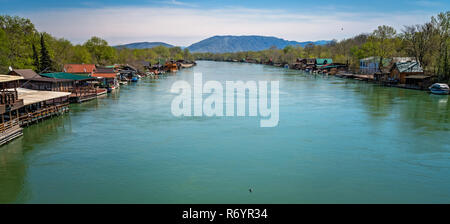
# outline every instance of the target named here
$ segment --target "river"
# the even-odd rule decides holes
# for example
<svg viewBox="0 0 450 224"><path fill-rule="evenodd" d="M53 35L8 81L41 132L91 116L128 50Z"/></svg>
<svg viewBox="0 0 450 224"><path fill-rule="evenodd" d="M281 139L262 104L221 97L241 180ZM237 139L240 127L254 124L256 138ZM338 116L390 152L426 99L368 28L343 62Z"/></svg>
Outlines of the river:
<svg viewBox="0 0 450 224"><path fill-rule="evenodd" d="M252 64L200 61L197 66L157 80L143 78L140 82L123 87L117 92L90 102L71 105L71 113L24 128L24 136L0 148L0 203L450 203L450 104L448 96L438 96L419 91L384 87L359 81L303 73L299 71ZM273 128L260 128L258 117L174 117L171 112L171 101L177 95L170 93L171 85L178 80L192 81L194 72L202 72L204 81L268 80L279 81L280 88L279 125Z"/></svg>

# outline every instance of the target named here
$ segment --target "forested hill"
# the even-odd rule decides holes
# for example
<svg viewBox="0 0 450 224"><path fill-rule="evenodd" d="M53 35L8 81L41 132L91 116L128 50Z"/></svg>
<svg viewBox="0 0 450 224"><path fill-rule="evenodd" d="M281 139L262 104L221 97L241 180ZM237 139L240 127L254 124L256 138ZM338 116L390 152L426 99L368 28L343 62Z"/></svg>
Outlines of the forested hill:
<svg viewBox="0 0 450 224"><path fill-rule="evenodd" d="M232 52L253 51L259 51L268 49L274 46L279 49L282 49L289 45L296 46L301 46L303 47L311 43L315 45L323 45L329 43L330 41L323 41L310 42L312 41L304 42L289 41L275 37L257 36L213 36L215 37L208 38L192 45L187 48L192 52L199 52L222 53Z"/></svg>
<svg viewBox="0 0 450 224"><path fill-rule="evenodd" d="M175 46L162 42L139 42L137 43L133 43L116 46L114 47L121 49L121 48L136 49L147 49L159 46L169 47L170 48Z"/></svg>

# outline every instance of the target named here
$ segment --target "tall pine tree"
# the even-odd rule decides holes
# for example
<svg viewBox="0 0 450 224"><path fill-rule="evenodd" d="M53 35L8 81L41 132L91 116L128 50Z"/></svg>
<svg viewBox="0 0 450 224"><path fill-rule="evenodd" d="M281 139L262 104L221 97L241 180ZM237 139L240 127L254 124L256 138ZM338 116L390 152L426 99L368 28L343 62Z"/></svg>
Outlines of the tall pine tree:
<svg viewBox="0 0 450 224"><path fill-rule="evenodd" d="M33 69L37 72L41 72L40 71L39 56L36 49L34 42L32 45L33 55L33 65L35 69Z"/></svg>
<svg viewBox="0 0 450 224"><path fill-rule="evenodd" d="M53 63L50 57L48 50L47 50L44 38L44 34L41 34L41 51L40 64L39 68L40 72L51 72L53 64Z"/></svg>

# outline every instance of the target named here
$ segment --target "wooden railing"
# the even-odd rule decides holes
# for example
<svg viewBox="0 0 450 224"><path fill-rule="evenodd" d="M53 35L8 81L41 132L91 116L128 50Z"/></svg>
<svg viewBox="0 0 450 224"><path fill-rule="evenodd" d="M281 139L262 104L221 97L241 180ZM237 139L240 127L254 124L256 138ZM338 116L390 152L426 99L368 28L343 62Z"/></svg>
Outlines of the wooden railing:
<svg viewBox="0 0 450 224"><path fill-rule="evenodd" d="M63 112L69 105L69 103L59 104L61 105L52 106L30 113L26 114L20 117L20 124L24 125L25 124L50 116L57 114L55 113Z"/></svg>
<svg viewBox="0 0 450 224"><path fill-rule="evenodd" d="M0 133L4 133L9 130L15 127L19 127L19 119L15 118L17 119L13 119L13 120L2 123L0 123Z"/></svg>
<svg viewBox="0 0 450 224"><path fill-rule="evenodd" d="M0 94L0 104L14 104L18 99L18 95L16 91L1 91Z"/></svg>
<svg viewBox="0 0 450 224"><path fill-rule="evenodd" d="M72 94L71 96L74 97L81 97L83 96L97 94L97 89L93 87L74 87L69 89Z"/></svg>

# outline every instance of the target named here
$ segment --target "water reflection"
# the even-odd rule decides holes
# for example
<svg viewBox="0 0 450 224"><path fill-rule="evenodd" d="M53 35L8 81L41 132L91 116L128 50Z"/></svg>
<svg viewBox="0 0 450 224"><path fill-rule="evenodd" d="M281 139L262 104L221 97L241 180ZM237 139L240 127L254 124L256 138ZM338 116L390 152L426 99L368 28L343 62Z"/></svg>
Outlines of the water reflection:
<svg viewBox="0 0 450 224"><path fill-rule="evenodd" d="M363 82L329 76L313 75L268 66L206 62L193 69L155 80L144 78L105 97L81 104L72 104L70 114L40 123L25 129L25 136L0 149L0 202L12 203L17 202L43 203L50 202L136 203L222 203L228 203L377 202L448 202L449 188L448 174L449 130L449 109L448 97L430 95L424 92L377 86ZM280 126L272 129L260 129L251 121L235 118L174 118L170 112L170 103L174 96L169 93L171 84L177 80L191 80L193 71L203 72L205 80L280 80ZM245 185L250 182L265 194L254 194L249 200ZM193 181L188 178L200 177Z"/></svg>
<svg viewBox="0 0 450 224"><path fill-rule="evenodd" d="M21 137L10 143L0 148L0 203L12 203L17 201L19 195L23 188L26 174L26 164L24 156L23 137Z"/></svg>
<svg viewBox="0 0 450 224"><path fill-rule="evenodd" d="M447 112L450 110L448 103L447 105L448 96L437 96L421 91L394 88L365 84L367 85L356 85L353 87L360 96L361 101L364 106L366 113L375 118L382 117L389 117L400 120L406 128L419 129L425 129L429 131L449 131L450 113Z"/></svg>
<svg viewBox="0 0 450 224"><path fill-rule="evenodd" d="M41 122L32 126L24 128L24 135L21 137L0 148L0 203L10 203L24 201L31 196L31 193L27 187L26 177L27 173L27 169L29 162L26 155L35 148L39 144L45 145L50 144L60 136L64 136L68 128L70 131L70 118L67 114L62 116L47 120ZM45 137L46 136L51 136L51 138Z"/></svg>

